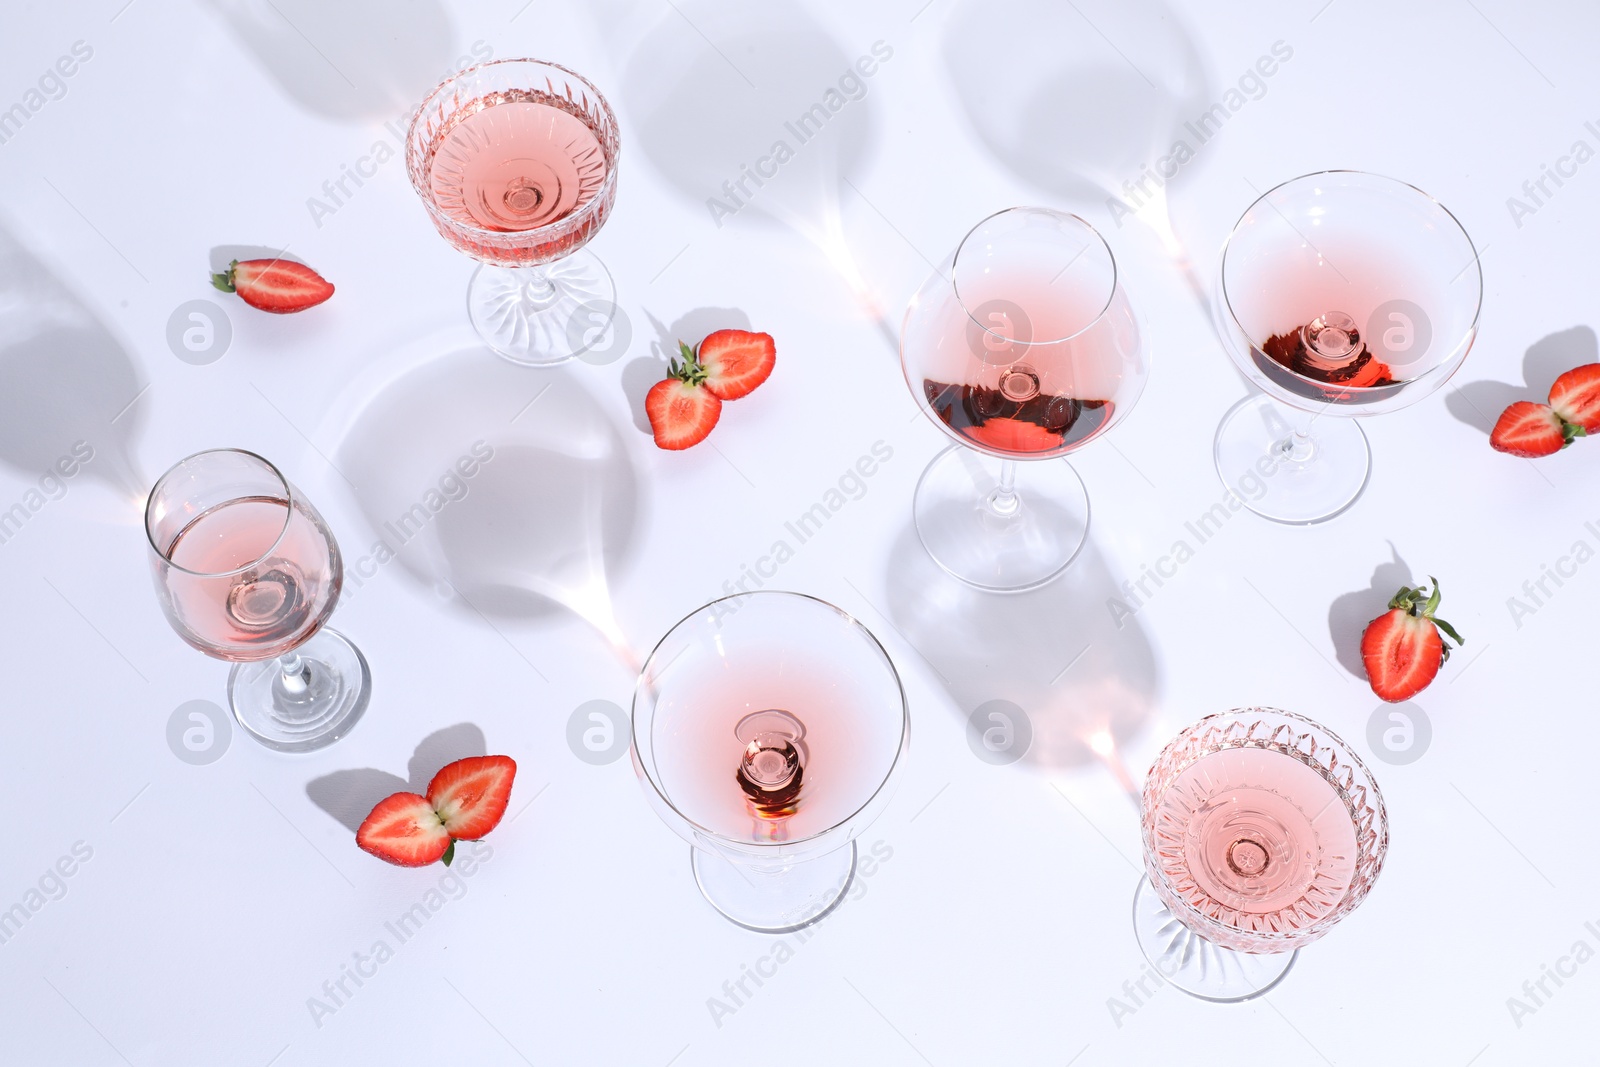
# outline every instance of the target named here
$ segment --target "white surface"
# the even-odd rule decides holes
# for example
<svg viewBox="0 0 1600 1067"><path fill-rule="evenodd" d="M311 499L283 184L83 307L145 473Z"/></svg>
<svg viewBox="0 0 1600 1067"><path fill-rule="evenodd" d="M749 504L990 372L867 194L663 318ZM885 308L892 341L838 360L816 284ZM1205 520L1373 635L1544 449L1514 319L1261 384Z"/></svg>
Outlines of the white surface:
<svg viewBox="0 0 1600 1067"><path fill-rule="evenodd" d="M0 505L22 500L44 466L86 435L98 458L0 550L7 725L2 766L12 831L0 867L0 906L17 902L80 840L93 854L0 950L5 1064L605 1063L1188 1064L1519 1064L1589 1059L1600 964L1587 962L1518 1027L1506 1001L1581 940L1600 949L1590 806L1595 725L1590 612L1600 568L1586 564L1518 627L1505 602L1579 541L1598 546L1595 443L1532 465L1491 452L1455 389L1496 410L1522 387L1524 350L1557 331L1563 366L1592 360L1600 163L1589 162L1519 228L1505 201L1580 138L1600 148L1595 9L1578 4L1307 2L1149 6L936 0L769 9L775 37L753 51L731 16L694 3L347 3L331 15L309 0L11 5L0 42L0 109L81 39L94 55L0 150L2 224L69 287L106 330L27 349L27 387L16 386L17 332L52 310L6 291ZM409 506L479 437L520 462L455 505L456 578L476 565L525 586L553 572L548 550L593 522L575 500L603 469L612 480L612 536L609 581L619 627L637 653L756 560L879 439L894 456L772 579L856 611L896 657L913 702L912 759L894 803L863 839L893 856L720 1027L706 1005L773 943L725 923L696 894L683 845L650 813L626 761L591 767L567 749L567 717L586 700L629 701L632 670L572 612L484 604L497 631L431 579L442 565L431 540L381 570L334 618L370 658L376 686L368 717L345 742L310 758L276 756L238 734L218 763L191 767L168 751L164 726L185 700L223 701L226 668L184 647L162 619L145 570L137 488L191 450L234 444L272 456L324 512L354 561L391 505ZM1099 195L1067 169L1131 179L1171 141L1146 120L1201 113L1280 39L1294 54L1195 156L1172 187L1173 228L1201 280L1253 191L1325 166L1369 169L1412 180L1447 203L1485 253L1482 339L1446 394L1368 424L1375 467L1365 498L1331 524L1298 530L1235 514L1120 632L1108 624L1108 590L1157 561L1222 494L1209 458L1216 421L1244 392L1176 261L1149 227L1113 224ZM1164 989L1119 1021L1107 1005L1143 967L1128 921L1139 849L1135 805L1073 735L1108 718L1135 781L1166 738L1203 713L1249 703L1277 704L1327 722L1364 752L1373 695L1339 663L1329 605L1358 590L1341 644L1400 582L1371 579L1392 545L1416 576L1444 579L1444 612L1470 642L1419 701L1434 725L1431 749L1409 766L1373 762L1392 814L1393 850L1373 896L1264 1002L1218 1007ZM1096 508L1088 568L1031 601L981 602L929 579L909 528L914 479L944 441L913 404L886 334L929 267L983 214L1018 201L1069 206L1104 229L1153 332L1154 377L1135 413L1077 461ZM395 158L318 226L305 201L385 139L384 123L473 45L570 64L606 90L623 124L621 197L598 240L635 333L624 359L560 372L571 401L518 413L551 376L464 357L424 389L400 374L461 348L468 263L433 233ZM522 765L513 805L538 800L490 838L494 856L404 945L384 930L444 874L386 867L305 794L310 779L357 766L399 774L425 734L467 720ZM779 340L779 371L757 395L728 408L708 447L668 456L636 428L633 407L657 330L703 307L738 309ZM894 50L822 145L806 146L749 207L716 227L704 199L880 39ZM263 317L205 285L212 246L285 245L339 286L329 305L297 318ZM1037 742L1028 762L996 768L968 749L964 717L995 696L1029 704ZM172 309L196 297L227 307L233 347L208 367L179 362L164 340ZM379 938L396 951L336 1013L315 1022L306 1001ZM563 420L581 464L513 453ZM832 258L779 215L822 232L834 203ZM565 474L569 493L529 499L521 490ZM496 518L529 538L473 541ZM845 279L851 256L884 327ZM1045 698L1048 682L1087 643L1092 649Z"/></svg>

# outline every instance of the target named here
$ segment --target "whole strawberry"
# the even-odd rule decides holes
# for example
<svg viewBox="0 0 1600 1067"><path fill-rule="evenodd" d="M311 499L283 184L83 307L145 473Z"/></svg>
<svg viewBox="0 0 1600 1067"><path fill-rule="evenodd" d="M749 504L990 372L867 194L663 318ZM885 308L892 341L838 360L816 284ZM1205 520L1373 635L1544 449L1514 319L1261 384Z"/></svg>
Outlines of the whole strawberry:
<svg viewBox="0 0 1600 1067"><path fill-rule="evenodd" d="M1451 651L1441 636L1440 630L1458 645L1464 645L1464 641L1452 626L1433 615L1440 601L1439 582L1432 577L1433 589L1402 587L1389 603L1390 610L1371 622L1363 632L1361 644L1362 659L1372 690L1386 702L1399 702L1408 700L1430 684Z"/></svg>

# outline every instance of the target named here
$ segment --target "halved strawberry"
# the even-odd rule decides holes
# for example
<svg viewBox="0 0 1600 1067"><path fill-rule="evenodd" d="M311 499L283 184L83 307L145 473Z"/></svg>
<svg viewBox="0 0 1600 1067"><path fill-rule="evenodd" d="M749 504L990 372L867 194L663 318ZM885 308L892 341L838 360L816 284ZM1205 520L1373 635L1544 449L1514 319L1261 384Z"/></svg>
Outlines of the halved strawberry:
<svg viewBox="0 0 1600 1067"><path fill-rule="evenodd" d="M458 760L445 766L434 776L427 789L426 798L449 835L457 840L477 840L495 828L506 811L517 766L509 756L489 755Z"/></svg>
<svg viewBox="0 0 1600 1067"><path fill-rule="evenodd" d="M1580 426L1586 435L1600 432L1600 363L1579 366L1564 373L1557 378L1549 393L1549 404L1565 423Z"/></svg>
<svg viewBox="0 0 1600 1067"><path fill-rule="evenodd" d="M1064 435L1049 430L1033 422L1020 419L998 417L988 419L980 425L967 428L966 434L983 445L1001 451L1024 453L1036 453L1061 447Z"/></svg>
<svg viewBox="0 0 1600 1067"><path fill-rule="evenodd" d="M707 388L708 371L688 347L679 342L684 362L671 361L668 377L652 386L646 397L646 412L657 446L667 450L684 450L705 439L719 420L722 400Z"/></svg>
<svg viewBox="0 0 1600 1067"><path fill-rule="evenodd" d="M1400 702L1409 699L1430 684L1451 651L1439 634L1441 630L1461 646L1465 642L1450 624L1433 616L1440 599L1439 582L1433 577L1433 589L1402 587L1389 603L1390 610L1370 623L1363 632L1361 643L1362 660L1373 691L1385 701Z"/></svg>
<svg viewBox="0 0 1600 1067"><path fill-rule="evenodd" d="M1529 401L1517 401L1507 407L1497 421L1491 433L1490 444L1495 449L1512 455L1534 458L1550 455L1567 446L1575 437L1586 435L1584 427L1566 421L1550 406Z"/></svg>
<svg viewBox="0 0 1600 1067"><path fill-rule="evenodd" d="M211 275L213 286L223 292L236 293L250 306L272 313L291 313L301 311L326 301L334 292L334 286L303 264L280 258L231 262L228 271Z"/></svg>
<svg viewBox="0 0 1600 1067"><path fill-rule="evenodd" d="M450 834L427 798L413 793L401 792L392 795L379 803L362 823L356 835L359 847L377 857L393 864L410 867L427 866L444 857L453 844Z"/></svg>
<svg viewBox="0 0 1600 1067"><path fill-rule="evenodd" d="M698 360L707 370L706 389L722 400L733 400L746 396L769 377L775 365L775 340L768 334L729 329L712 332L699 344ZM680 348L687 354L687 348L680 343Z"/></svg>

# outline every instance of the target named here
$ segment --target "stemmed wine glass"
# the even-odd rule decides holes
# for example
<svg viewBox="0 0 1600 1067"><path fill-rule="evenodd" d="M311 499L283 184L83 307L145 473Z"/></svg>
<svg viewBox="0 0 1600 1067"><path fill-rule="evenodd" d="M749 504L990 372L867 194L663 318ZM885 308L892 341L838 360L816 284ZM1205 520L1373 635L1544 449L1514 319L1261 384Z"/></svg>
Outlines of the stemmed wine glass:
<svg viewBox="0 0 1600 1067"><path fill-rule="evenodd" d="M1145 779L1142 832L1146 872L1134 899L1134 932L1145 955L1167 981L1195 997L1216 1001L1245 1001L1269 990L1286 975L1300 948L1323 936L1363 901L1381 871L1388 843L1388 823L1382 795L1363 763L1334 732L1300 715L1269 708L1244 708L1210 716L1182 731L1160 754Z"/></svg>
<svg viewBox="0 0 1600 1067"><path fill-rule="evenodd" d="M472 66L445 80L428 95L411 121L406 150L409 177L439 232L457 249L481 261L467 291L469 316L485 344L514 363L544 366L582 355L607 328L615 312L615 286L602 261L583 248L605 222L615 199L620 142L615 116L598 90L582 76L555 64L528 59L504 59Z"/></svg>
<svg viewBox="0 0 1600 1067"><path fill-rule="evenodd" d="M734 595L706 604L673 627L650 654L637 683L632 716L632 760L659 817L691 844L692 869L702 894L720 913L740 926L763 932L784 932L813 924L837 906L850 886L856 863L855 839L886 806L909 744L909 712L898 675L884 648L856 619L824 601L794 592L762 591Z"/></svg>
<svg viewBox="0 0 1600 1067"><path fill-rule="evenodd" d="M321 516L269 461L248 451L225 449L200 452L177 463L156 482L146 504L145 523L153 581L168 621L181 638L208 655L235 663L228 682L231 707L240 725L264 745L281 751L304 752L324 747L347 734L367 709L371 678L365 658L347 639L323 626L337 603L344 579L339 548Z"/></svg>
<svg viewBox="0 0 1600 1067"><path fill-rule="evenodd" d="M1458 370L1475 340L1483 281L1474 245L1456 218L1431 196L1401 181L1356 171L1328 171L1298 177L1266 192L1247 209L1224 243L1216 315L1230 355L1247 378L1264 392L1235 404L1222 421L1215 442L1216 470L1245 506L1269 519L1290 524L1315 524L1345 511L1367 484L1371 452L1355 418L1386 413L1413 404L1443 385ZM1240 483L1265 487L1239 492Z"/></svg>
<svg viewBox="0 0 1600 1067"><path fill-rule="evenodd" d="M1091 225L1077 216L1037 207L1016 207L994 214L976 225L912 299L904 320L900 348L906 381L930 418L956 442L933 460L918 482L914 505L916 528L927 551L946 572L978 588L1005 593L1034 588L1054 578L1072 561L1087 535L1090 503L1080 478L1063 457L1101 435L1127 414L1141 392L1150 369L1144 351L1144 332L1125 294L1110 247Z"/></svg>

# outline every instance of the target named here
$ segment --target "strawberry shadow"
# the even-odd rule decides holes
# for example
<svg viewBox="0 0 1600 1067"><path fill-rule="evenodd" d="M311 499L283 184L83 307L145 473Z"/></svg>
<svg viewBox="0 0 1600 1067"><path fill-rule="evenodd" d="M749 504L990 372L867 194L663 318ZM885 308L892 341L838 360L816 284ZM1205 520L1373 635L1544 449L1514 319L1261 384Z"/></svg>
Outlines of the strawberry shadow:
<svg viewBox="0 0 1600 1067"><path fill-rule="evenodd" d="M1518 399L1544 402L1555 379L1563 372L1577 366L1600 361L1600 345L1594 330L1587 326L1577 326L1545 336L1526 350L1523 362L1524 386L1488 380L1465 383L1451 391L1446 398L1446 407L1456 419L1488 435L1503 410Z"/></svg>
<svg viewBox="0 0 1600 1067"><path fill-rule="evenodd" d="M1392 558L1375 566L1370 586L1335 598L1330 607L1328 619L1329 630L1339 663L1354 676L1365 681L1366 675L1360 650L1361 636L1366 626L1384 612L1389 601L1402 586L1415 586L1409 566L1399 555L1392 542L1388 542Z"/></svg>
<svg viewBox="0 0 1600 1067"><path fill-rule="evenodd" d="M408 764L406 778L373 767L336 771L312 780L306 786L307 796L320 808L354 833L378 802L397 792L424 793L428 784L440 768L458 759L487 755L486 740L481 729L473 723L460 723L434 732L419 742Z"/></svg>
<svg viewBox="0 0 1600 1067"><path fill-rule="evenodd" d="M647 310L646 315L656 335L650 344L648 354L638 357L624 366L621 376L622 387L636 428L648 435L651 430L645 411L645 399L651 387L665 377L670 360L677 357L679 340L693 347L709 334L720 329L751 329L749 316L743 311L731 308L701 307L682 315L668 327Z"/></svg>

